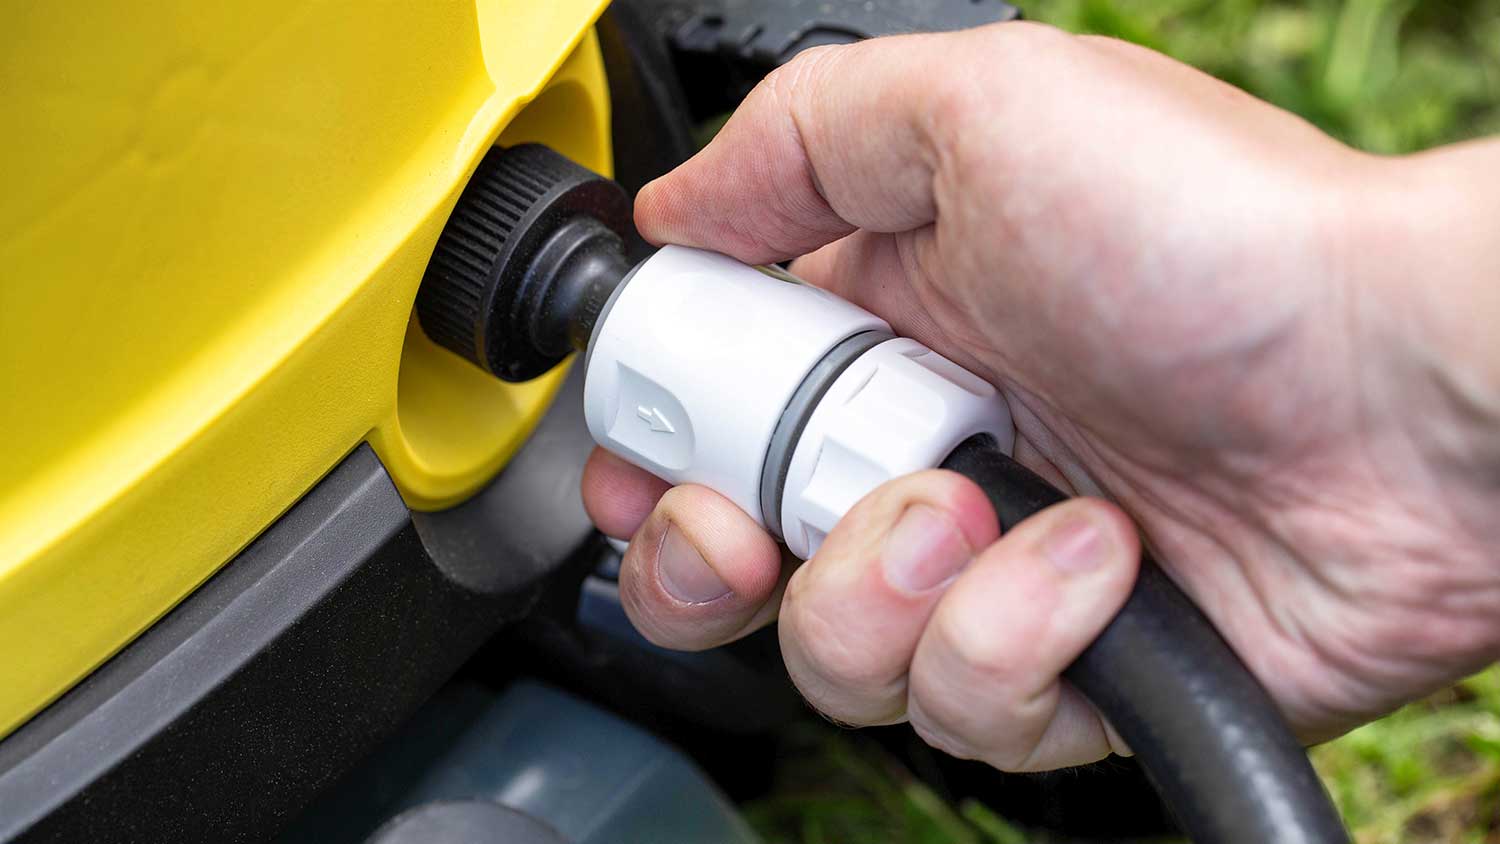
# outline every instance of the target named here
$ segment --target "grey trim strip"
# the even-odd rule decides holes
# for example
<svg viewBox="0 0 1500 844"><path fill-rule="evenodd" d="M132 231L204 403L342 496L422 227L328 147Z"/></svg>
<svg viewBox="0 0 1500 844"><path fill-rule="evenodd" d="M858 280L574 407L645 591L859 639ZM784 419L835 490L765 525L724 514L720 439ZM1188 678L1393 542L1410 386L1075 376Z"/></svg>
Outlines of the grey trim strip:
<svg viewBox="0 0 1500 844"><path fill-rule="evenodd" d="M760 490L760 502L765 526L778 540L783 538L781 515L785 483L795 448L812 413L833 383L857 358L870 349L896 337L887 331L869 330L852 335L836 344L807 374L794 392L780 418L771 438L762 470Z"/></svg>

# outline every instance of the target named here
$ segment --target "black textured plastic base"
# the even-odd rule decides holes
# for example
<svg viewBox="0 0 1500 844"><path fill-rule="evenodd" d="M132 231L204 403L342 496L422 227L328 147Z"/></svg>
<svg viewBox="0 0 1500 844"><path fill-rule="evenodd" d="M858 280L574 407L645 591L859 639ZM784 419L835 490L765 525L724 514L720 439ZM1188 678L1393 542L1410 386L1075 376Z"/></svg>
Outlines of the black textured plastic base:
<svg viewBox="0 0 1500 844"><path fill-rule="evenodd" d="M525 591L487 594L466 588L445 575L426 553L397 492L371 449L362 445L245 552L126 649L0 745L0 841L200 841L266 837L423 702L489 634L530 602Z"/></svg>

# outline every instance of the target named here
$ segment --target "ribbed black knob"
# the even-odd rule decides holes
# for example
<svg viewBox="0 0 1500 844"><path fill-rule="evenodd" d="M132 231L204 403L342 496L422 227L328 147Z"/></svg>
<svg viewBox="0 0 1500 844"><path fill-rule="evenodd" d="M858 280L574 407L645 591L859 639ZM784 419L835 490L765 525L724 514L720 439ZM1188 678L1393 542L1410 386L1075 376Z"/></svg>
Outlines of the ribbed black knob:
<svg viewBox="0 0 1500 844"><path fill-rule="evenodd" d="M575 323L584 311L597 308L626 270L623 239L630 227L630 201L621 187L543 146L530 144L489 151L462 193L436 245L417 295L417 315L423 331L434 341L506 381L524 381L544 373L577 345Z"/></svg>

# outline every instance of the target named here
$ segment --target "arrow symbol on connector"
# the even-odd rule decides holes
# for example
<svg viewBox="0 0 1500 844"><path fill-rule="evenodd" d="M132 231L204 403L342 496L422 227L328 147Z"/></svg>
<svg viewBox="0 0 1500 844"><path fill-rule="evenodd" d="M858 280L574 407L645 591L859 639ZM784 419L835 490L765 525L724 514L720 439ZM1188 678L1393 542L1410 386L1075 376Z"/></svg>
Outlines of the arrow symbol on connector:
<svg viewBox="0 0 1500 844"><path fill-rule="evenodd" d="M656 432L675 433L675 429L661 411L641 404L637 409L637 416L649 424L652 431Z"/></svg>

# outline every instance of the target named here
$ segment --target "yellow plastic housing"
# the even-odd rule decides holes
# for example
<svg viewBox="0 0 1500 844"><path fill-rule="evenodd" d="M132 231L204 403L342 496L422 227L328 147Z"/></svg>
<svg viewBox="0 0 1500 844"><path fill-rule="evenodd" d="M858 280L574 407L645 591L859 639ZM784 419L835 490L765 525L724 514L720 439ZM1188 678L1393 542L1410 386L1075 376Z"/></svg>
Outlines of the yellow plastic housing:
<svg viewBox="0 0 1500 844"><path fill-rule="evenodd" d="M560 371L522 385L503 385L426 340L411 318L415 292L442 225L483 152L494 143L544 142L594 170L610 172L607 89L592 25L605 0L213 3L177 0L162 3L20 4L0 29L0 82L7 125L0 145L0 736L14 728L129 641L230 559L362 440L371 442L413 508L437 508L462 499L491 477L527 436L560 382Z"/></svg>

